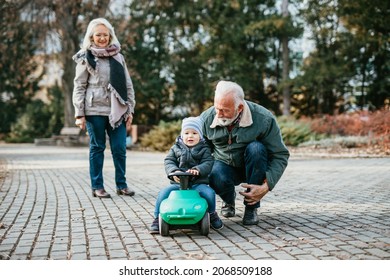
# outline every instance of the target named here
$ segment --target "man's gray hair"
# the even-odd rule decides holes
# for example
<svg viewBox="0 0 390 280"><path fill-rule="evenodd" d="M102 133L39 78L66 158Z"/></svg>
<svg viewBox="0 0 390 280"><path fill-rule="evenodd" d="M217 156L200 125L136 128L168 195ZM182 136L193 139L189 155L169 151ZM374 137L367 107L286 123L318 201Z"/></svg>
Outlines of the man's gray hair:
<svg viewBox="0 0 390 280"><path fill-rule="evenodd" d="M87 29L81 48L85 50L89 49L92 43L92 38L94 31L95 27L99 25L104 25L109 31L110 36L110 40L109 45L113 45L114 44L118 46L119 48L120 44L115 34L115 32L113 26L104 18L96 18L91 21L88 26Z"/></svg>
<svg viewBox="0 0 390 280"><path fill-rule="evenodd" d="M234 82L221 80L223 81L219 81L216 87L215 93L215 97L221 97L229 95L229 94L233 94L236 106L240 105L239 104L243 103L244 99L244 92L241 86Z"/></svg>

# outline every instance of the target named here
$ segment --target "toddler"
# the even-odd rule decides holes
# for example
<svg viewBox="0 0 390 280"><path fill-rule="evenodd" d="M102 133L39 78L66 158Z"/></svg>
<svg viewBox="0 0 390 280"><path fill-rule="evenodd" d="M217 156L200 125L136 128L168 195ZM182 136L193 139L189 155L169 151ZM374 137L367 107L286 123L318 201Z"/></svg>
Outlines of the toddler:
<svg viewBox="0 0 390 280"><path fill-rule="evenodd" d="M164 161L165 170L167 175L176 171L185 171L196 175L192 183L191 189L198 191L201 196L208 202L208 211L210 215L210 225L215 230L223 229L223 223L215 210L216 206L216 197L215 192L208 184L208 175L212 168L214 162L210 148L203 138L202 127L202 120L198 117L190 117L184 119L182 123L181 135L177 137L175 144L170 149ZM159 221L158 223L159 210L161 202L168 197L171 191L180 189L180 182L179 178L174 176L174 181L168 186L160 191L157 198L154 214L154 220L150 229L150 233L159 233Z"/></svg>

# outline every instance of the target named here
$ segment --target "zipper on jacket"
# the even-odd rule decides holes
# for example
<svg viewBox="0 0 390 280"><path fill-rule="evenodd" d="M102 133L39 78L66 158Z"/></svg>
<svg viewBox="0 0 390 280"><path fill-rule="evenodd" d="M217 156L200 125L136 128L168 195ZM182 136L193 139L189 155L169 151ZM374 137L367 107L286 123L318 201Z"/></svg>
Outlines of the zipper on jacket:
<svg viewBox="0 0 390 280"><path fill-rule="evenodd" d="M233 159L231 151L232 137L232 130L234 129L228 130L230 129L226 128L228 132L228 143L227 150L229 158L229 163L232 164L233 164Z"/></svg>
<svg viewBox="0 0 390 280"><path fill-rule="evenodd" d="M91 108L93 106L94 92L95 91L92 91L89 99L89 104Z"/></svg>

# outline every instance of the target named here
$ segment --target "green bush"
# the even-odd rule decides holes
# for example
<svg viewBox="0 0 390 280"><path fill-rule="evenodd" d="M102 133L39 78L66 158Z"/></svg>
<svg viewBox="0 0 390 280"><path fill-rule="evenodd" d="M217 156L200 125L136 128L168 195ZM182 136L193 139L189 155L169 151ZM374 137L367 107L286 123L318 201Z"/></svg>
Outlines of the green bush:
<svg viewBox="0 0 390 280"><path fill-rule="evenodd" d="M180 121L168 122L161 121L158 126L156 126L147 133L143 135L140 139L140 143L141 147L155 151L159 151L164 152L168 151L174 143L181 130L181 119Z"/></svg>
<svg viewBox="0 0 390 280"><path fill-rule="evenodd" d="M58 85L56 85L53 87L48 89L48 97L50 102L47 106L49 107L47 109L50 113L50 117L48 131L49 132L54 135L59 135L62 128L63 128L64 124L64 106L63 93Z"/></svg>
<svg viewBox="0 0 390 280"><path fill-rule="evenodd" d="M10 133L6 136L6 142L19 143L33 143L35 138L47 137L51 136L51 132L48 128L51 115L48 109L48 106L44 104L41 100L35 100L26 106L26 110L21 114L17 117L17 121L11 125L11 129Z"/></svg>
<svg viewBox="0 0 390 280"><path fill-rule="evenodd" d="M180 121L168 122L161 121L158 126L156 126L140 138L140 143L141 147L155 151L159 151L166 152L173 145L175 140L180 133L181 127L181 119ZM321 139L322 136L313 132L310 127L310 123L303 121L296 120L293 118L281 117L277 119L281 129L282 135L286 145L297 146L302 143L309 141Z"/></svg>
<svg viewBox="0 0 390 280"><path fill-rule="evenodd" d="M313 132L311 128L310 123L283 116L278 118L278 121L284 141L286 145L291 146L297 146L302 143L307 141L321 139L322 137L321 135Z"/></svg>

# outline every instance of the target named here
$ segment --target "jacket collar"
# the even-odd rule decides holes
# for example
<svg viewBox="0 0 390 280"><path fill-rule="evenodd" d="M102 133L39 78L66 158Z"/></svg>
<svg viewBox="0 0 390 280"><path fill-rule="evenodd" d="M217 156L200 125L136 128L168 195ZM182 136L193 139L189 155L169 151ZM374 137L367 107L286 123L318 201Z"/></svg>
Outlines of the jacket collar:
<svg viewBox="0 0 390 280"><path fill-rule="evenodd" d="M247 127L253 124L252 115L250 109L246 101L244 99L244 106L240 122L239 123L239 127ZM217 121L217 115L215 115L212 123L210 126L210 128L214 128L218 126Z"/></svg>

